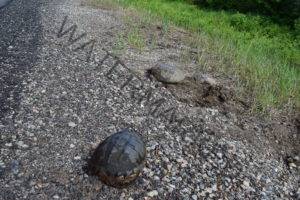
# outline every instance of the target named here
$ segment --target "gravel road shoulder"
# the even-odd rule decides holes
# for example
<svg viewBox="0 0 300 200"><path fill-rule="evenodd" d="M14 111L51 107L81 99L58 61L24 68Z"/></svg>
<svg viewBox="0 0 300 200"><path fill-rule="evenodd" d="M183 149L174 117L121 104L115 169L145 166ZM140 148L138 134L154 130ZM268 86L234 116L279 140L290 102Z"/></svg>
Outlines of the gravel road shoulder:
<svg viewBox="0 0 300 200"><path fill-rule="evenodd" d="M178 100L163 84L149 79L136 73L140 70L146 70L156 57L151 54L139 56L132 51L127 51L121 58L121 63L112 68L119 59L110 55L105 59L115 42L116 33L126 29L118 12L91 8L82 5L80 1L55 1L41 4L38 8L41 26L40 33L41 40L40 45L35 44L34 50L29 49L24 52L36 52L34 62L30 62L30 68L25 78L17 79L22 88L18 93L18 109L7 110L0 122L1 139L0 144L0 199L158 199L298 199L300 194L299 183L299 167L295 159L293 165L287 163L284 156L266 140L265 134L272 134L272 127L248 118L242 122L235 113L225 113L216 108L199 107L191 106ZM143 135L147 145L147 164L141 176L131 187L119 190L104 185L95 177L89 176L85 170L86 163L97 144L109 135L128 126ZM279 126L294 138L296 128L287 123ZM77 25L74 37L69 37L71 32L62 34L73 25ZM165 56L162 50L158 50L155 55ZM85 32L81 39L75 39ZM146 98L151 90L151 98ZM62 31L60 29L65 19ZM297 134L295 140L299 139Z"/></svg>

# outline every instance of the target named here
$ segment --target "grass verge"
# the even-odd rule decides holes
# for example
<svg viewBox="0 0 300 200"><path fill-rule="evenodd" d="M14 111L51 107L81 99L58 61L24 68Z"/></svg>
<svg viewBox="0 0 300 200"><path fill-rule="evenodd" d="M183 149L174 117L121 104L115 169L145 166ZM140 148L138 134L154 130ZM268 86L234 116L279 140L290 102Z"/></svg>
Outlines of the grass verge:
<svg viewBox="0 0 300 200"><path fill-rule="evenodd" d="M244 94L251 98L254 110L266 111L270 108L275 108L279 109L300 107L300 90L299 85L300 69L300 37L295 31L291 31L288 27L280 26L263 17L230 12L206 10L190 4L182 0L110 0L123 6L137 9L152 16L158 17L164 21L169 21L178 26L183 27L195 33L201 38L202 43L193 43L198 48L209 49L220 56L225 60L231 60L230 65L215 70L224 72L230 75L236 75L239 79L244 89ZM103 3L103 0L93 0L94 3ZM140 46L138 38L131 38L136 41L138 46Z"/></svg>

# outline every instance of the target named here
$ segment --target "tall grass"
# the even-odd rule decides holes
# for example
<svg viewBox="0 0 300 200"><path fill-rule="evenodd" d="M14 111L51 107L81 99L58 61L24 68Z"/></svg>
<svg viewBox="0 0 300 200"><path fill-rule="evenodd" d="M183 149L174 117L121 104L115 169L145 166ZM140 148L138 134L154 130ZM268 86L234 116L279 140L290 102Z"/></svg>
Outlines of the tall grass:
<svg viewBox="0 0 300 200"><path fill-rule="evenodd" d="M292 31L288 27L280 26L261 16L248 15L244 14L209 10L200 8L185 1L181 0L116 0L124 6L136 8L144 12L149 12L150 15L154 15L178 25L207 38L212 41L213 46L210 48L226 59L232 60L232 66L229 66L224 70L230 74L237 75L243 84L245 94L252 98L254 104L254 108L261 110L266 110L266 108L300 107L300 90L299 85L300 69L300 45L299 36L296 31Z"/></svg>

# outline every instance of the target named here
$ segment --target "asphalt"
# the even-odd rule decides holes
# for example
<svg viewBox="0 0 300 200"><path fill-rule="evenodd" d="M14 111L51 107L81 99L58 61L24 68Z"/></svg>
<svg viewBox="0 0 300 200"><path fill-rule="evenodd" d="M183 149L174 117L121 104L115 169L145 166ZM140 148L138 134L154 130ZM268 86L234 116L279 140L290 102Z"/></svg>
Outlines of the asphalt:
<svg viewBox="0 0 300 200"><path fill-rule="evenodd" d="M42 30L41 26L39 9L40 1L28 0L19 0L11 2L9 1L0 1L2 6L7 5L0 10L0 20L1 18L0 28L1 32L0 37L0 111L0 121L4 116L5 114L10 113L14 116L17 114L20 101L20 93L22 89L22 82L26 77L37 59L37 50L40 43Z"/></svg>

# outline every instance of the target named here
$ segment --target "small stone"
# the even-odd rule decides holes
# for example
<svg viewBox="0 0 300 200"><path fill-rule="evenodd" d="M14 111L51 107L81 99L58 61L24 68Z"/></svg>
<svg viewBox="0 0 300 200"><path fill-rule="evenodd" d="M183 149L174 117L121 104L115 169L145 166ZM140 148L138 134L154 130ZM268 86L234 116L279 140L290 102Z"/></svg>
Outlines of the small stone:
<svg viewBox="0 0 300 200"><path fill-rule="evenodd" d="M167 157L163 157L162 160L167 163L171 162L170 161Z"/></svg>
<svg viewBox="0 0 300 200"><path fill-rule="evenodd" d="M17 141L17 145L23 148L28 148L28 145L24 144L24 142L23 141L19 141L18 143Z"/></svg>
<svg viewBox="0 0 300 200"><path fill-rule="evenodd" d="M121 192L120 199L124 199L126 195L124 192L122 194Z"/></svg>
<svg viewBox="0 0 300 200"><path fill-rule="evenodd" d="M181 167L184 168L188 166L188 162L185 162L181 164Z"/></svg>
<svg viewBox="0 0 300 200"><path fill-rule="evenodd" d="M189 188L185 188L181 191L184 193L190 194L188 193L190 193L190 189Z"/></svg>
<svg viewBox="0 0 300 200"><path fill-rule="evenodd" d="M289 163L289 167L292 168L296 168L297 167L295 163Z"/></svg>
<svg viewBox="0 0 300 200"><path fill-rule="evenodd" d="M30 137L33 137L34 135L34 133L27 133L26 135Z"/></svg>
<svg viewBox="0 0 300 200"><path fill-rule="evenodd" d="M204 79L203 78L204 82L208 84L213 86L217 85L217 81L214 79L210 77L205 76L203 77Z"/></svg>
<svg viewBox="0 0 300 200"><path fill-rule="evenodd" d="M174 189L173 187L168 187L168 192L171 193L175 190Z"/></svg>
<svg viewBox="0 0 300 200"><path fill-rule="evenodd" d="M2 163L0 163L0 179L1 177L4 173L5 169L5 165L2 161ZM1 161L0 160L0 162L1 162Z"/></svg>
<svg viewBox="0 0 300 200"><path fill-rule="evenodd" d="M170 182L170 181L169 177L168 179L166 175L165 177L163 177L162 181L166 182Z"/></svg>
<svg viewBox="0 0 300 200"><path fill-rule="evenodd" d="M70 144L70 148L74 148L76 146L74 144Z"/></svg>
<svg viewBox="0 0 300 200"><path fill-rule="evenodd" d="M165 83L178 83L184 80L185 78L185 74L180 69L175 66L170 64L166 64L160 63L155 67L149 70L149 73L153 75L158 81Z"/></svg>
<svg viewBox="0 0 300 200"><path fill-rule="evenodd" d="M177 177L176 180L176 182L181 182L182 181L182 177Z"/></svg>
<svg viewBox="0 0 300 200"><path fill-rule="evenodd" d="M153 177L154 173L153 171L150 171L148 176L151 177Z"/></svg>
<svg viewBox="0 0 300 200"><path fill-rule="evenodd" d="M16 175L17 174L19 173L19 161L15 160L12 160L10 168L11 168L12 173Z"/></svg>
<svg viewBox="0 0 300 200"><path fill-rule="evenodd" d="M82 158L79 156L75 156L74 159L76 160L80 160Z"/></svg>
<svg viewBox="0 0 300 200"><path fill-rule="evenodd" d="M217 191L217 185L215 183L212 187L212 191Z"/></svg>
<svg viewBox="0 0 300 200"><path fill-rule="evenodd" d="M206 187L205 192L211 194L212 192L212 188L207 188Z"/></svg>
<svg viewBox="0 0 300 200"><path fill-rule="evenodd" d="M57 195L54 195L53 197L54 199L58 199L61 198Z"/></svg>
<svg viewBox="0 0 300 200"><path fill-rule="evenodd" d="M223 156L223 154L219 152L218 151L217 156L220 158L224 157Z"/></svg>
<svg viewBox="0 0 300 200"><path fill-rule="evenodd" d="M8 147L12 147L14 145L11 143L6 143L5 146Z"/></svg>
<svg viewBox="0 0 300 200"><path fill-rule="evenodd" d="M171 171L172 167L172 164L168 164L167 167L168 171Z"/></svg>
<svg viewBox="0 0 300 200"><path fill-rule="evenodd" d="M198 81L201 83L207 84L211 86L217 86L218 84L218 82L213 78L208 75L204 74L202 74L198 75L200 74L197 75L194 77L198 83Z"/></svg>
<svg viewBox="0 0 300 200"><path fill-rule="evenodd" d="M152 141L148 144L147 150L150 151L154 150L160 145L156 142Z"/></svg>
<svg viewBox="0 0 300 200"><path fill-rule="evenodd" d="M188 142L192 143L193 141L191 138L186 136L184 139L187 143Z"/></svg>
<svg viewBox="0 0 300 200"><path fill-rule="evenodd" d="M250 184L249 180L244 180L243 183L242 187L245 189L249 189L250 188Z"/></svg>
<svg viewBox="0 0 300 200"><path fill-rule="evenodd" d="M192 195L192 199L195 200L199 199L198 198L197 195Z"/></svg>
<svg viewBox="0 0 300 200"><path fill-rule="evenodd" d="M175 160L179 163L181 163L181 167L183 168L187 167L188 163L187 161L182 158Z"/></svg>
<svg viewBox="0 0 300 200"><path fill-rule="evenodd" d="M30 181L29 185L31 186L35 186L36 184L36 182L34 181Z"/></svg>
<svg viewBox="0 0 300 200"><path fill-rule="evenodd" d="M69 122L68 125L69 126L73 128L77 126L76 123L72 122Z"/></svg>
<svg viewBox="0 0 300 200"><path fill-rule="evenodd" d="M158 195L158 191L156 190L154 190L149 192L148 191L147 196L152 197L157 196Z"/></svg>

